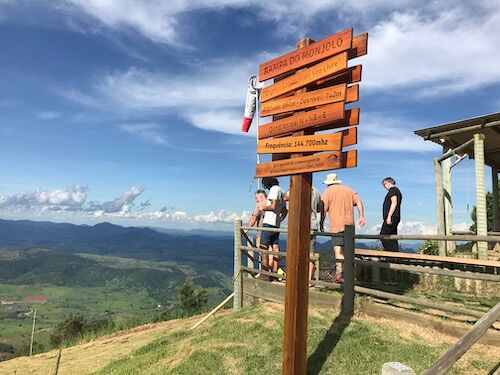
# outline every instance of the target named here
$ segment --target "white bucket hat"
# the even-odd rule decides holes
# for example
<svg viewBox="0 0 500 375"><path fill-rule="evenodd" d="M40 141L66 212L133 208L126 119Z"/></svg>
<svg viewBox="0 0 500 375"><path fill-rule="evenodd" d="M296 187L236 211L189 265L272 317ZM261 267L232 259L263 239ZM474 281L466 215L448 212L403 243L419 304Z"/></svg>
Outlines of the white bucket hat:
<svg viewBox="0 0 500 375"><path fill-rule="evenodd" d="M335 184L339 184L343 181L338 179L337 178L337 174L335 173L330 173L332 174L328 174L326 178L323 182L324 184L329 185Z"/></svg>

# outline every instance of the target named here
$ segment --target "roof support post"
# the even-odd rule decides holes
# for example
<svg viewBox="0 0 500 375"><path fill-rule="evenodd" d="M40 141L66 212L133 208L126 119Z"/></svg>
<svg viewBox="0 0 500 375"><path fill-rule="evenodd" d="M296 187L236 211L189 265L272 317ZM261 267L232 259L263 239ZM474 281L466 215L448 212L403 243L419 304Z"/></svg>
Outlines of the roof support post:
<svg viewBox="0 0 500 375"><path fill-rule="evenodd" d="M477 235L487 235L487 218L486 195L485 187L484 164L484 141L485 137L484 134L476 133L474 136L474 152L475 168L476 190L476 205ZM489 245L485 242L477 242L478 252L478 259L487 259L488 257L487 250Z"/></svg>
<svg viewBox="0 0 500 375"><path fill-rule="evenodd" d="M451 158L448 158L442 161L443 177L443 187L445 215L445 235L452 235L452 218L453 214L452 195L451 168ZM446 241L446 253L451 254L455 253L456 245L454 241ZM443 154L448 150L443 147Z"/></svg>
<svg viewBox="0 0 500 375"><path fill-rule="evenodd" d="M441 163L438 158L435 158L434 161L435 177L436 197L436 219L437 229L438 235L445 235L445 221L444 200L443 177L442 167ZM446 256L446 244L442 241L438 242L440 256Z"/></svg>
<svg viewBox="0 0 500 375"><path fill-rule="evenodd" d="M500 232L500 202L498 179L498 168L492 167L492 178L493 208L493 231Z"/></svg>

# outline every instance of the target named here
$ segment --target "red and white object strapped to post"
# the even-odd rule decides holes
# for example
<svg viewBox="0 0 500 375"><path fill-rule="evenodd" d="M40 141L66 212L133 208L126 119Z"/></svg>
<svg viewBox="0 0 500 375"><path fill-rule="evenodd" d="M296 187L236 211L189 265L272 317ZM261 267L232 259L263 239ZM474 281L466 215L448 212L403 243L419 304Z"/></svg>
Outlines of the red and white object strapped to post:
<svg viewBox="0 0 500 375"><path fill-rule="evenodd" d="M257 105L258 95L258 91L262 88L263 84L259 83L256 76L249 77L247 92L246 102L243 120L241 128L242 132L248 132L250 128L252 121L256 111Z"/></svg>

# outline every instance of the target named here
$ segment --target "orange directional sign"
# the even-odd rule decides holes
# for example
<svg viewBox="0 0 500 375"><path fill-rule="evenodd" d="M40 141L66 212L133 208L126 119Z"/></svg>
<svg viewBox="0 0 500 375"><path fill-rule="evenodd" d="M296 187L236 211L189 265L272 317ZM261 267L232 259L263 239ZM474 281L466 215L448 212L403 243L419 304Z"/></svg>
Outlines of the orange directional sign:
<svg viewBox="0 0 500 375"><path fill-rule="evenodd" d="M338 84L345 83L349 84L354 83L361 81L362 65L357 65L352 67L347 70L337 74L322 79L315 82L317 88L327 87Z"/></svg>
<svg viewBox="0 0 500 375"><path fill-rule="evenodd" d="M342 152L341 161L341 168L353 168L357 167L357 150L350 150L346 152Z"/></svg>
<svg viewBox="0 0 500 375"><path fill-rule="evenodd" d="M316 81L341 71L347 69L347 52L342 53L322 62L279 81L270 86L264 88L261 92L261 101L264 102L288 92L298 89Z"/></svg>
<svg viewBox="0 0 500 375"><path fill-rule="evenodd" d="M256 166L256 177L259 178L269 176L277 176L290 175L302 173L328 170L341 168L342 162L342 152L336 150L335 152L294 158L285 160L258 164Z"/></svg>
<svg viewBox="0 0 500 375"><path fill-rule="evenodd" d="M352 48L348 51L349 57L349 59L351 59L362 56L367 54L367 49L368 33L363 33L353 38L352 44Z"/></svg>
<svg viewBox="0 0 500 375"><path fill-rule="evenodd" d="M272 100L262 104L260 116L263 117L276 114L289 112L297 110L305 109L325 104L343 101L346 99L346 94L347 88L345 84L343 84L309 92L299 94L281 99Z"/></svg>
<svg viewBox="0 0 500 375"><path fill-rule="evenodd" d="M329 134L304 136L296 137L297 136L263 140L259 141L257 147L257 153L261 154L284 153L305 153L323 151L337 151L342 149L342 132Z"/></svg>
<svg viewBox="0 0 500 375"><path fill-rule="evenodd" d="M350 49L352 45L352 28L350 28L305 47L291 52L264 63L259 66L259 80L264 81L282 74L316 62L339 53Z"/></svg>
<svg viewBox="0 0 500 375"><path fill-rule="evenodd" d="M310 128L328 123L334 121L344 119L344 103L340 102L331 104L306 112L299 113L289 117L260 126L258 131L259 139L263 139L286 134L293 132Z"/></svg>
<svg viewBox="0 0 500 375"><path fill-rule="evenodd" d="M357 144L357 127L352 127L345 130L339 132L328 134L329 135L342 135L341 148L351 146ZM290 158L292 154L290 153L283 153L272 153L272 161L284 160ZM302 136L298 137L290 137L290 139L302 138ZM287 139L285 138L277 138L274 140ZM335 151L333 150L322 150L325 151ZM281 152L289 152L284 150Z"/></svg>
<svg viewBox="0 0 500 375"><path fill-rule="evenodd" d="M315 131L319 131L332 129L345 127L350 126L358 125L360 118L360 108L354 108L345 111L344 119L336 121L315 127Z"/></svg>

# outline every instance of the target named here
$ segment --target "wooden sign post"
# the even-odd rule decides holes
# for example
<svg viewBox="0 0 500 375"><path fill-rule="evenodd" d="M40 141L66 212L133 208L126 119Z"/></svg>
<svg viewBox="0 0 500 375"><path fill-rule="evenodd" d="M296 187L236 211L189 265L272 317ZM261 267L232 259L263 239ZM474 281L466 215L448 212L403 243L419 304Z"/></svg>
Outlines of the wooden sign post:
<svg viewBox="0 0 500 375"><path fill-rule="evenodd" d="M256 177L290 175L290 188L288 226L283 354L282 375L306 375L308 302L308 271L310 239L312 172L355 167L357 163L357 150L342 151L342 147L351 146L357 143L357 128L350 128L335 133L314 135L315 131L354 126L359 123L359 108L346 109L345 104L358 101L359 85L353 83L361 81L361 65L349 68L346 60L367 54L367 33L353 38L352 29L347 29L316 43L307 38L298 42L296 50L259 65L259 81L275 78L275 82L261 91L261 117L273 115L273 121L259 127L258 154L273 154L273 161L256 165Z"/></svg>

